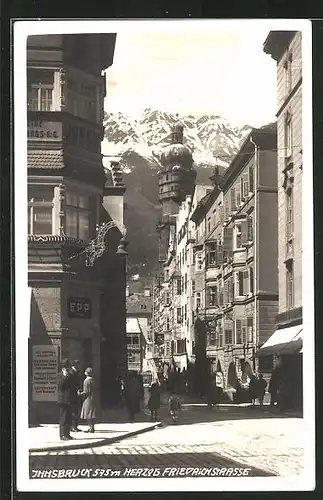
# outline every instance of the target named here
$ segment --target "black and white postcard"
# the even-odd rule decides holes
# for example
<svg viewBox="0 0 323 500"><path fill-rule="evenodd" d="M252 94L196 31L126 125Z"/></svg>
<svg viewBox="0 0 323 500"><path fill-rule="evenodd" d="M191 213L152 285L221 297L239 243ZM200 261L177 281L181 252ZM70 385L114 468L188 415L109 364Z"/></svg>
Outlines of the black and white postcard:
<svg viewBox="0 0 323 500"><path fill-rule="evenodd" d="M304 20L189 20L101 21L16 21L14 25L14 124L16 328L16 456L18 491L189 491L308 490L315 488L313 203L312 182L312 81L311 22Z"/></svg>

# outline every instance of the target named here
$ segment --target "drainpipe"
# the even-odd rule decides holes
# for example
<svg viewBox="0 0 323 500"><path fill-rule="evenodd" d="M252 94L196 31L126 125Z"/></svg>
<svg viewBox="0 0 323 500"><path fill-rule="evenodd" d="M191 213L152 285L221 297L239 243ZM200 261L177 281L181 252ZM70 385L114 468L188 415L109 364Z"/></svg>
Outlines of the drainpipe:
<svg viewBox="0 0 323 500"><path fill-rule="evenodd" d="M253 245L254 251L254 274L253 278L254 282L254 324L252 341L253 349L253 370L255 371L256 367L256 363L254 355L257 347L257 323L258 319L257 308L257 289L258 281L257 277L258 273L258 232L257 228L258 226L257 222L258 212L258 188L259 154L259 149L258 145L254 142L251 135L250 142L254 145L255 155L254 184L254 239Z"/></svg>

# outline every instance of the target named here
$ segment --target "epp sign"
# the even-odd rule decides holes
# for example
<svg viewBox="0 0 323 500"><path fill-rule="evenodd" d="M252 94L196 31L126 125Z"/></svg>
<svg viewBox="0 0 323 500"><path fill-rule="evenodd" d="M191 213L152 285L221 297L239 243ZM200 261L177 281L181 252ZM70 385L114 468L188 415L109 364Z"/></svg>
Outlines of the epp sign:
<svg viewBox="0 0 323 500"><path fill-rule="evenodd" d="M72 318L80 318L87 319L91 318L91 302L89 299L85 298L74 297L72 298L68 298L68 316Z"/></svg>

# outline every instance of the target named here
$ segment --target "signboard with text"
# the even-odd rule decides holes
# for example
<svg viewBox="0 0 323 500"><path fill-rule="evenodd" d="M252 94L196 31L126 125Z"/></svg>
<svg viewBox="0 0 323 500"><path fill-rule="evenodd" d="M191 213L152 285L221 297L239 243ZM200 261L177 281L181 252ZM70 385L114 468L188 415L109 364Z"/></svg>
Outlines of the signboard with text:
<svg viewBox="0 0 323 500"><path fill-rule="evenodd" d="M44 141L50 142L61 141L62 139L62 122L28 121L27 128L27 133L28 141L34 140L39 141L39 140Z"/></svg>
<svg viewBox="0 0 323 500"><path fill-rule="evenodd" d="M91 304L91 303L90 299L86 298L74 297L69 297L67 301L68 315L71 318L77 318L90 319L92 315Z"/></svg>
<svg viewBox="0 0 323 500"><path fill-rule="evenodd" d="M34 345L32 353L32 365L33 369L32 384L32 399L36 402L57 402L58 394L58 346L48 345Z"/></svg>

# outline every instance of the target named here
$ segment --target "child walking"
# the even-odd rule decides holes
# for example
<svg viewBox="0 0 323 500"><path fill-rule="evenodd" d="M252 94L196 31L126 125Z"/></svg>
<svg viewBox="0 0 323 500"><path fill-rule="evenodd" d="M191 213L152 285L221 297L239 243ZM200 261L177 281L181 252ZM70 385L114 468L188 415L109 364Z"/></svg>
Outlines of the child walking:
<svg viewBox="0 0 323 500"><path fill-rule="evenodd" d="M178 419L178 412L182 411L181 410L181 404L180 400L176 394L174 393L176 392L172 392L171 396L170 396L168 405L170 414L174 423L177 423Z"/></svg>

